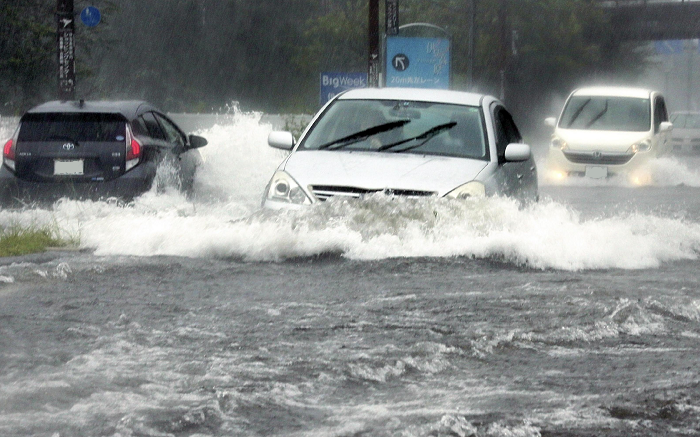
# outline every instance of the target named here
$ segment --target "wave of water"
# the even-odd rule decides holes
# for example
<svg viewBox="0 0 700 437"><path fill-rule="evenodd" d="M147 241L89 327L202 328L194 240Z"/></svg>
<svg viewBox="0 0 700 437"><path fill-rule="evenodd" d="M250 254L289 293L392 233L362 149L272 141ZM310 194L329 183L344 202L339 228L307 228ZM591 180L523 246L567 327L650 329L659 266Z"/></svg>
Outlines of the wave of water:
<svg viewBox="0 0 700 437"><path fill-rule="evenodd" d="M0 225L24 224L53 225L65 236L79 239L81 247L94 250L96 255L224 257L255 261L273 261L331 253L354 259L372 260L396 257L469 257L494 259L535 268L572 270L610 268L639 269L656 267L665 262L697 258L700 251L700 223L680 218L669 218L643 213L626 213L604 218L582 219L577 212L562 204L546 200L525 208L507 199L483 199L464 202L445 199L399 199L378 195L362 202L343 200L330 201L301 211L273 212L261 211L260 202L264 188L284 154L267 146L266 139L273 126L261 120L261 114L235 111L228 115L218 117L216 125L196 132L208 139L209 145L200 150L205 161L196 176L195 194L190 200L173 188L153 189L130 203L62 200L51 207L22 210L0 210ZM655 179L663 185L700 186L700 175L684 167L676 158L664 158L654 164ZM10 127L0 122L0 138L11 135Z"/></svg>
<svg viewBox="0 0 700 437"><path fill-rule="evenodd" d="M700 173L690 168L684 161L697 161L698 157L691 155L667 155L650 161L636 172L637 180L618 175L615 175L605 179L594 179L582 177L570 177L562 179L547 172L546 159L538 159L538 166L541 185L582 186L602 186L625 187L651 186L666 187L679 186L700 187Z"/></svg>

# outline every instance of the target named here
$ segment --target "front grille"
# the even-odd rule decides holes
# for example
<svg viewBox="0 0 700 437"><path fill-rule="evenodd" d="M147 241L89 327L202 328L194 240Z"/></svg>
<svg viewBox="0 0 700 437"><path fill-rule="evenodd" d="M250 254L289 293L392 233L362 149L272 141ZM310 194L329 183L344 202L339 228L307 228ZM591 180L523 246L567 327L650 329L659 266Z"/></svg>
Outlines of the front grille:
<svg viewBox="0 0 700 437"><path fill-rule="evenodd" d="M571 162L578 164L601 165L623 165L630 161L634 154L626 153L598 152L583 152L563 151L565 157Z"/></svg>
<svg viewBox="0 0 700 437"><path fill-rule="evenodd" d="M416 190L394 189L367 189L355 187L337 186L311 186L311 190L316 198L321 201L324 201L335 196L340 196L354 198L360 198L366 195L382 192L386 193L387 195L413 197L426 197L436 195L436 192Z"/></svg>

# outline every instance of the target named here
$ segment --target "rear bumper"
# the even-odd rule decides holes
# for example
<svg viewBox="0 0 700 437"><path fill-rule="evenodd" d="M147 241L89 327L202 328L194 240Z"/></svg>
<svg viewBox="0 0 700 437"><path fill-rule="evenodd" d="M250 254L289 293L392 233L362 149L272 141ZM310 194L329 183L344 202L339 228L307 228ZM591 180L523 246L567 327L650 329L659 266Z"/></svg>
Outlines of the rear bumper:
<svg viewBox="0 0 700 437"><path fill-rule="evenodd" d="M29 203L52 203L61 198L97 200L113 197L125 200L129 200L149 190L156 175L156 166L149 163L143 163L118 178L109 181L87 182L36 182L19 179L10 171L4 165L0 164L0 203L4 206L20 206Z"/></svg>

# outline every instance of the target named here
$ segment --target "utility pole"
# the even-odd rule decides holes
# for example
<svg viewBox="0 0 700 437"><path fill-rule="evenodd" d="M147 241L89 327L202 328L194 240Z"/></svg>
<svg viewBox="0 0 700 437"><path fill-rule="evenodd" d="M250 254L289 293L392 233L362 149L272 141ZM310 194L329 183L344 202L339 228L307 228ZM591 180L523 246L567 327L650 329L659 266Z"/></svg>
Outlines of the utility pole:
<svg viewBox="0 0 700 437"><path fill-rule="evenodd" d="M368 77L368 87L379 87L379 27L379 0L369 0L369 17L368 21L369 27L368 31L369 41Z"/></svg>
<svg viewBox="0 0 700 437"><path fill-rule="evenodd" d="M74 0L57 0L57 10L56 14L57 22L57 42L58 64L58 96L60 100L75 100L75 40L74 36L75 28Z"/></svg>
<svg viewBox="0 0 700 437"><path fill-rule="evenodd" d="M500 100L504 101L506 96L507 74L509 44L510 35L508 23L508 0L500 0L498 10L499 34L499 54L498 63L501 83L500 84Z"/></svg>
<svg viewBox="0 0 700 437"><path fill-rule="evenodd" d="M476 31L475 33L476 11L476 0L469 0L469 31L468 54L468 89L473 91L474 85L474 70L475 48L475 39Z"/></svg>

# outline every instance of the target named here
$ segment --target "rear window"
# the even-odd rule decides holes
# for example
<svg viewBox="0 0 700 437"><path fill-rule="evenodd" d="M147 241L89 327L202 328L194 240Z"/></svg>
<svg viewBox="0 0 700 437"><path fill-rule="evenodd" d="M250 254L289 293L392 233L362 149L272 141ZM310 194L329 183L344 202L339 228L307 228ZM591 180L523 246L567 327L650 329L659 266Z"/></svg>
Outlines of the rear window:
<svg viewBox="0 0 700 437"><path fill-rule="evenodd" d="M125 141L126 120L119 114L89 113L32 113L25 115L22 119L18 137L18 141L62 141L87 142L104 142Z"/></svg>

